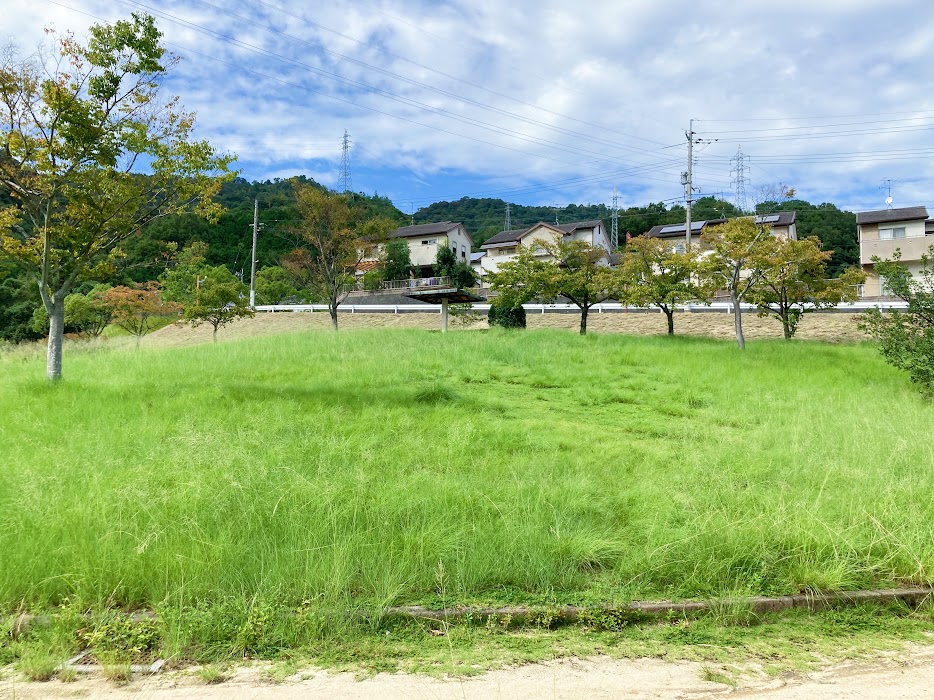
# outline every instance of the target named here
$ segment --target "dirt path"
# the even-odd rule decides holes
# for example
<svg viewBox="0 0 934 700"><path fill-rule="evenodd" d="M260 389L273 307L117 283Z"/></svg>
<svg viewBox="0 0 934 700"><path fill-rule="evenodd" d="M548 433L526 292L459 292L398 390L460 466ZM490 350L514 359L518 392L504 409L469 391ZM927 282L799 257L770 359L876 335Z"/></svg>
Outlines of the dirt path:
<svg viewBox="0 0 934 700"><path fill-rule="evenodd" d="M464 680L445 680L405 674L381 674L358 681L352 674L332 674L311 669L277 685L263 681L259 668L243 668L223 684L206 685L193 673L180 672L136 680L124 688L99 678L81 679L68 683L21 683L8 679L0 682L0 700L62 700L76 698L178 700L198 699L215 700L297 700L301 698L327 698L331 700L478 700L496 697L501 700L645 698L666 699L729 697L783 700L872 698L876 700L934 698L934 647L914 647L905 653L866 661L850 662L810 674L776 679L751 671L737 679L737 688L703 679L718 669L691 662L672 663L656 659L620 660L601 658L587 660L569 659L495 671Z"/></svg>

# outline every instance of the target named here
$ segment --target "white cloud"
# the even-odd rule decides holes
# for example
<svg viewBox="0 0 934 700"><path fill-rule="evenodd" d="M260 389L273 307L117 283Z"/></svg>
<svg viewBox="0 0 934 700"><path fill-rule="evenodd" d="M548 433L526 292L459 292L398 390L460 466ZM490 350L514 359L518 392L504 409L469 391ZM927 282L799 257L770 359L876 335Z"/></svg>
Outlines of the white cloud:
<svg viewBox="0 0 934 700"><path fill-rule="evenodd" d="M198 115L200 134L239 154L247 178L284 177L291 172L313 173L329 183L328 163L336 174L344 128L359 148L353 155L354 188L384 193L400 202L457 197L475 192L512 192L531 183L565 183L526 190L514 198L530 202L607 201L615 183L629 205L678 197L685 162L684 131L690 118L706 144L697 148L698 183L708 192L730 192L730 159L740 142L753 163L748 188L781 179L812 200L863 208L882 205L881 179L893 178L897 204L934 204L932 158L893 159L897 156L926 154L934 124L934 101L928 77L934 54L934 16L927 0L788 0L783 3L650 1L608 3L558 0L448 0L359 0L353 4L303 3L292 0L239 3L232 0L150 0L170 48L185 57L166 86ZM71 10L50 2L19 3L7 12L6 27L26 49L38 42L44 24L74 28L80 37L92 19L78 11L112 20L139 6L91 0L61 0ZM920 114L923 120L895 121Z"/></svg>

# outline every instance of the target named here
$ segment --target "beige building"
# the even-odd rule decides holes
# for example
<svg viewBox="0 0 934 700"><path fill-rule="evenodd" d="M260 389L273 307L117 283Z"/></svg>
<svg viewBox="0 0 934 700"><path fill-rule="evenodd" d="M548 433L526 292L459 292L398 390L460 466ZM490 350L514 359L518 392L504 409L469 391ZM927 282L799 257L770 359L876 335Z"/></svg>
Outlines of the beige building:
<svg viewBox="0 0 934 700"><path fill-rule="evenodd" d="M862 286L861 296L869 298L889 296L874 270L873 257L888 260L892 259L896 249L901 251L901 261L915 276L921 271L921 257L934 243L934 220L929 220L927 209L923 206L862 212L857 214L857 230L860 249L860 262L867 275L866 283Z"/></svg>
<svg viewBox="0 0 934 700"><path fill-rule="evenodd" d="M473 263L475 270L482 280L491 272L496 272L501 264L515 258L521 249L528 248L535 249L537 240L552 243L562 240L571 241L583 241L606 251L606 261L608 265L612 253L609 240L601 219L563 224L551 224L540 222L528 228L501 232L488 239L481 248L482 254ZM541 259L548 259L547 254L540 252Z"/></svg>
<svg viewBox="0 0 934 700"><path fill-rule="evenodd" d="M437 258L438 250L443 247L451 248L459 261L469 263L473 241L462 223L445 221L437 223L423 224L398 228L389 235L390 239L403 238L409 247L411 261L413 265L419 268L421 277L429 277L433 275L432 267ZM382 246L377 246L365 260L358 270L374 262L382 252Z"/></svg>

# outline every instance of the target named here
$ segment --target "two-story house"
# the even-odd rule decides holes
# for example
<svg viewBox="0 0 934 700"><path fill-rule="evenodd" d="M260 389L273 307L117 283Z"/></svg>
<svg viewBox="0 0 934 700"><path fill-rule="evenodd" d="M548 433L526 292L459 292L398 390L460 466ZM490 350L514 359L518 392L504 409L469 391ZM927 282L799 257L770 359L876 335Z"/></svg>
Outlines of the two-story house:
<svg viewBox="0 0 934 700"><path fill-rule="evenodd" d="M443 247L450 247L459 261L469 264L473 240L462 223L446 221L436 223L416 225L398 228L389 234L390 239L404 239L408 245L412 264L420 270L419 277L429 277L433 274L432 267L437 258L438 250ZM358 270L371 267L382 251L382 246L376 246L358 268Z"/></svg>
<svg viewBox="0 0 934 700"><path fill-rule="evenodd" d="M929 220L926 206L911 207L862 212L857 214L857 231L860 250L860 263L867 277L860 296L871 298L889 296L875 270L872 258L877 257L883 260L891 260L896 249L901 251L900 263L904 265L915 275L921 270L921 257L934 242L934 221Z"/></svg>
<svg viewBox="0 0 934 700"><path fill-rule="evenodd" d="M592 220L565 224L552 224L540 222L528 228L500 232L487 240L481 248L482 254L473 264L482 281L489 272L496 272L502 263L514 259L522 248L537 250L536 241L552 243L562 240L569 241L583 241L606 251L606 261L608 265L612 251L602 220ZM539 248L537 254L546 260L549 256Z"/></svg>

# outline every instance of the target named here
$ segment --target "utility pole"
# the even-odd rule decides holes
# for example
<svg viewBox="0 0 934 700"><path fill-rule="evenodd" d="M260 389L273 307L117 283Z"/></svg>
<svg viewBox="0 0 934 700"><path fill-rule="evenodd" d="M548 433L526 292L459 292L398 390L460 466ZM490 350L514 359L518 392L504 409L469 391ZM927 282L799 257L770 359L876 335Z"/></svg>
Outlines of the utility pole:
<svg viewBox="0 0 934 700"><path fill-rule="evenodd" d="M506 202L506 209L505 218L504 231L511 231L511 204Z"/></svg>
<svg viewBox="0 0 934 700"><path fill-rule="evenodd" d="M693 162L693 145L694 141L693 122L693 118L689 122L689 130L685 132L688 146L687 155L687 171L682 174L682 182L685 186L686 204L686 247L691 246L692 224L692 202L693 186L692 182Z"/></svg>
<svg viewBox="0 0 934 700"><path fill-rule="evenodd" d="M253 223L251 269L249 301L250 309L255 311L255 287L257 259L257 246L258 228L259 224L258 219L258 199L254 199L254 214Z"/></svg>
<svg viewBox="0 0 934 700"><path fill-rule="evenodd" d="M617 188L614 184L612 206L611 235L611 247L613 251L616 251L619 245L618 240L618 193Z"/></svg>

